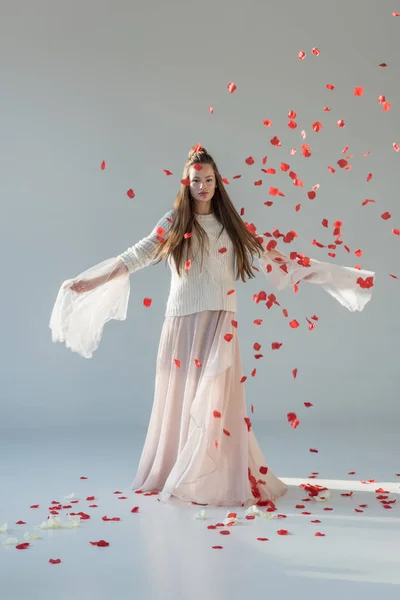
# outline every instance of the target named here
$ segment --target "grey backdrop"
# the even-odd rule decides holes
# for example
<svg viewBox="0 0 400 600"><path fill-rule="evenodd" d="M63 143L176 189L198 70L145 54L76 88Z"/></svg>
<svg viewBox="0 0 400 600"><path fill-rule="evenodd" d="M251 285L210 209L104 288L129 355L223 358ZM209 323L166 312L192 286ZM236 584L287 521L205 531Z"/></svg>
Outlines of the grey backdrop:
<svg viewBox="0 0 400 600"><path fill-rule="evenodd" d="M400 275L398 263L400 238L392 235L391 227L400 227L398 196L400 154L393 151L392 142L400 143L398 40L400 21L392 16L394 4L366 1L236 2L86 0L69 2L1 0L0 7L1 119L0 154L2 301L0 428L47 428L61 426L126 427L144 432L153 401L155 362L169 285L169 270L159 264L132 275L128 320L106 324L102 343L90 361L51 341L48 321L60 284L97 262L116 255L149 233L174 200L188 149L199 141L213 154L223 175L231 181L228 189L236 206L245 208L245 219L256 224L260 232L295 229L299 237L291 248L328 261L327 250L311 245L314 238L325 244L333 242L331 223L343 220L343 239L353 251L349 255L339 246L335 262L377 271L373 298L362 313L350 313L318 287L304 284L296 296L291 290L278 294L281 303L302 326L294 332L279 311L253 304L252 295L259 290L273 291L262 274L250 282L237 284L239 330L248 404L254 404L259 428L274 422L286 433L286 412L296 411L301 421L322 429L332 423L363 427L367 422L380 427L399 418L398 388L399 284L389 273ZM304 189L293 186L278 165L287 161L305 183ZM341 171L335 163L348 143L353 169ZM305 129L313 154L308 160L300 155L301 129ZM279 172L274 176L260 174L262 156ZM298 130L287 128L289 109L297 111ZM376 100L381 93L391 102L391 111L384 113ZM268 197L269 184L284 190L285 198ZM261 342L264 359L254 361L252 345ZM317 327L309 332L304 317L319 316ZM314 202L305 193L315 184L321 184ZM282 148L272 147L268 141L275 134L282 139ZM365 96L355 99L352 88L363 84ZM272 340L284 342L280 352L269 349ZM322 121L323 131L314 134L310 125ZM153 297L152 308L143 308L142 299ZM251 154L257 162L251 168L243 161ZM238 91L229 95L228 82L235 81ZM251 324L256 317L265 319L261 328ZM392 219L384 222L379 215L391 211ZM300 49L308 53L304 61L296 59ZM273 128L264 128L263 119L272 119ZM335 126L338 118L347 121L344 129ZM321 219L329 218L330 229L322 228ZM125 195L130 187L136 191L134 200ZM365 198L375 199L377 204L361 205ZM327 172L329 163L338 169L334 175ZM319 57L312 55L313 46L322 49ZM333 93L325 89L326 83L336 84ZM304 409L303 401L312 401L314 408ZM252 183L261 177L265 183L259 188ZM166 178L162 169L170 169L175 175ZM296 366L299 374L295 381L290 373ZM364 255L359 259L353 252L360 247ZM101 160L107 160L106 171L100 171ZM299 149L295 156L288 156L291 147ZM271 198L274 207L263 206ZM254 366L258 376L249 377Z"/></svg>

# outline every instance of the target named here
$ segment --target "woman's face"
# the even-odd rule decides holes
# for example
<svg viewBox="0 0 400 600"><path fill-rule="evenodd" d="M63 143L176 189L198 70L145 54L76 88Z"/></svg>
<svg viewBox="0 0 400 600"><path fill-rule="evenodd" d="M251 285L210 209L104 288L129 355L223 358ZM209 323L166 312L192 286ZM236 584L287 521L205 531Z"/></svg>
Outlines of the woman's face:
<svg viewBox="0 0 400 600"><path fill-rule="evenodd" d="M189 187L191 195L198 205L205 207L210 204L212 197L214 196L216 184L216 179L213 168L210 164L203 164L201 170L196 170L193 165L189 169L190 186Z"/></svg>

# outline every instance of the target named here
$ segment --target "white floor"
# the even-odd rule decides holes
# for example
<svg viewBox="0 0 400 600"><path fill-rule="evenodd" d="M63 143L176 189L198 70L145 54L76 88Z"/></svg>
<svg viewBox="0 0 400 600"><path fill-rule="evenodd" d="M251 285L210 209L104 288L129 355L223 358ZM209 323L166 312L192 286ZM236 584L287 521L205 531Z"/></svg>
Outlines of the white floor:
<svg viewBox="0 0 400 600"><path fill-rule="evenodd" d="M0 598L5 600L78 598L83 600L115 598L122 594L130 598L191 600L236 598L241 600L250 596L308 599L320 593L325 600L336 597L374 599L388 592L394 599L400 595L400 546L399 504L394 502L391 509L384 509L375 490L382 488L389 492L389 500L400 499L400 458L396 423L367 424L359 422L344 424L306 425L293 431L285 423L268 427L254 427L271 469L291 486L288 494L277 503L279 513L288 518L245 520L245 510L238 507L239 524L228 528L230 536L206 527L224 520L229 509L206 508L207 520L196 519L195 515L203 508L175 502L167 505L161 504L156 497L139 497L130 490L145 431L103 430L0 431L0 527L8 522L8 532L0 535ZM82 511L92 516L73 529L36 530L35 526L47 520L51 501L69 503L62 498L72 493L80 500L71 511ZM308 495L298 486L308 481L328 486L331 496L326 502L300 502ZM25 532L36 533L42 538L32 542L27 550L19 550L2 542L14 536L23 543ZM109 547L94 547L89 541L107 540ZM122 518L120 522L103 522L105 516ZM318 471L320 478L307 480L312 471ZM49 564L49 558L61 558L61 564ZM277 535L279 529L288 529L290 536ZM68 509L58 515L66 523ZM319 454L309 453L309 447L318 447ZM128 498L122 501L114 491L119 491ZM360 514L354 510L363 504L367 505ZM141 507L138 513L130 512L135 505ZM321 519L321 524L311 524L313 519ZM315 537L317 531L324 533L326 537ZM18 520L26 521L26 525L15 525ZM340 496L354 490L352 497ZM95 496L95 501L86 501L87 496ZM30 509L32 504L40 504L39 509ZM376 483L360 483L374 478ZM305 509L313 515L301 515ZM305 505L304 509L295 508L297 504ZM260 536L269 541L257 541Z"/></svg>

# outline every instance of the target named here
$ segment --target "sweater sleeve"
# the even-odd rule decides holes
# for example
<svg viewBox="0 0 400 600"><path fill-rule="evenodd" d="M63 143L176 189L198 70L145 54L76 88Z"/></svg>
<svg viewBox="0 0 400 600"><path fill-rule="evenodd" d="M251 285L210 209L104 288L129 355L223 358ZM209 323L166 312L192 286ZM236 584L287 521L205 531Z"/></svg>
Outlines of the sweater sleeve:
<svg viewBox="0 0 400 600"><path fill-rule="evenodd" d="M150 234L139 241L119 255L117 258L121 259L128 268L129 274L144 268L153 263L153 255L160 242L160 240L166 236L172 225L174 210L169 210L156 224Z"/></svg>
<svg viewBox="0 0 400 600"><path fill-rule="evenodd" d="M159 241L160 237L164 237L171 226L173 211L168 211L156 225L150 235L146 237L117 257L111 257L85 270L73 279L67 280L60 287L51 315L49 324L53 342L63 342L67 348L86 358L91 358L98 346L102 337L104 325L111 320L117 320L122 321L126 319L130 289L130 273L143 268L152 262L152 253ZM71 289L71 284L79 280L90 280L99 278L105 282L88 291L79 294ZM119 269L122 260L128 269ZM114 272L118 272L118 276L113 276Z"/></svg>
<svg viewBox="0 0 400 600"><path fill-rule="evenodd" d="M350 311L362 311L364 307L371 299L371 290L374 285L375 272L319 261L315 259L309 259L310 266L304 266L299 259L292 259L288 256L279 252L265 250L258 260L261 269L275 289L282 290L290 285L297 285L301 280L319 285L342 305ZM277 255L281 260L277 261Z"/></svg>

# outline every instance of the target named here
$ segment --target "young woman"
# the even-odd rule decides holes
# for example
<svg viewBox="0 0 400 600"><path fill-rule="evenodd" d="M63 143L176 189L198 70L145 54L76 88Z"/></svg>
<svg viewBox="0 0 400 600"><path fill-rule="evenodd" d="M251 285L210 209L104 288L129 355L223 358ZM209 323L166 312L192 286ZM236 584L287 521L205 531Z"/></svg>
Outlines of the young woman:
<svg viewBox="0 0 400 600"><path fill-rule="evenodd" d="M173 207L160 220L149 235L115 258L108 259L62 284L50 319L53 341L63 341L69 349L89 358L99 344L104 324L111 319L125 320L130 289L129 278L136 271L164 259L171 269L171 285L157 357L154 401L145 442L132 490L159 491L161 500L166 502L173 496L185 501L203 505L226 506L267 505L285 493L287 486L270 471L253 432L251 421L247 414L237 327L235 280L255 277L253 259L257 254L259 266L274 287L280 289L303 280L319 284L350 311L361 310L370 299L375 273L326 263L298 255L289 257L275 249L277 242L273 238L266 245L262 237L257 237L254 226L244 223L230 200L215 162L205 149L198 145L191 150L184 168L182 183Z"/></svg>

